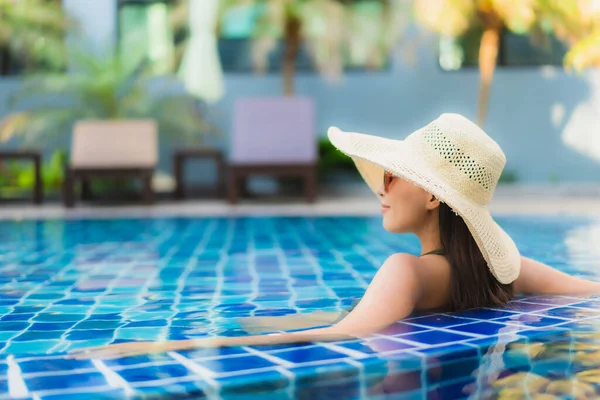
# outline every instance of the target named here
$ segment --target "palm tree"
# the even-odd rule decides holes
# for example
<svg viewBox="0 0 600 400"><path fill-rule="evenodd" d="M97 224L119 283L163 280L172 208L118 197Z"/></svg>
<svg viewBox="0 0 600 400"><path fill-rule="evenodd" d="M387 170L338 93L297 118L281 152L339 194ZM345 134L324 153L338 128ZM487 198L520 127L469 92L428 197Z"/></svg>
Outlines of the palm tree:
<svg viewBox="0 0 600 400"><path fill-rule="evenodd" d="M60 69L66 65L65 36L71 23L64 12L60 3L55 0L0 0L0 75L8 73L11 67L10 60L15 59L22 63L27 70L40 64L49 69Z"/></svg>
<svg viewBox="0 0 600 400"><path fill-rule="evenodd" d="M497 63L501 34L505 28L519 34L527 33L539 27L538 10L538 0L521 0L517 1L505 0L415 0L415 19L424 26L447 37L459 37L475 27L481 28L482 32L479 48L479 61L480 81L477 120L479 125L483 125L486 117L488 105L490 89Z"/></svg>
<svg viewBox="0 0 600 400"><path fill-rule="evenodd" d="M600 8L597 1L593 0L539 0L543 7L544 15L551 25L556 36L566 42L570 47L565 57L564 64L568 70L572 69L579 71L589 67L600 66Z"/></svg>
<svg viewBox="0 0 600 400"><path fill-rule="evenodd" d="M45 75L28 79L11 101L11 105L17 109L21 109L27 104L32 104L31 99L36 98L35 106L9 115L4 121L0 121L0 142L8 140L15 136L20 136L27 142L47 140L53 135L64 135L70 132L74 122L85 119L151 118L157 121L161 132L181 139L195 140L200 136L214 131L207 121L196 100L184 91L175 89L173 83L165 77L154 79L155 75L150 72L148 64L144 62L135 62L115 56L111 57L92 55L74 54L74 61L78 68L68 74Z"/></svg>
<svg viewBox="0 0 600 400"><path fill-rule="evenodd" d="M564 41L570 48L565 57L564 64L567 69L581 70L592 65L600 65L600 13L595 0L421 0L415 0L415 16L417 21L427 28L449 37L459 37L474 28L480 28L482 32L479 48L479 61L480 81L477 120L480 125L484 124L487 112L491 84L494 76L502 31L507 29L517 34L530 34L533 42L542 43L551 34Z"/></svg>
<svg viewBox="0 0 600 400"><path fill-rule="evenodd" d="M298 53L304 42L315 66L324 77L331 79L338 79L347 63L375 68L385 65L391 48L395 43L403 24L399 23L405 9L405 1L391 0L350 1L346 0L222 0L222 14L238 7L254 7L259 11L253 38L252 53L256 72L264 72L268 67L268 56L276 47L278 40L283 39L284 45L284 53L282 62L283 92L287 97L295 93L294 81Z"/></svg>

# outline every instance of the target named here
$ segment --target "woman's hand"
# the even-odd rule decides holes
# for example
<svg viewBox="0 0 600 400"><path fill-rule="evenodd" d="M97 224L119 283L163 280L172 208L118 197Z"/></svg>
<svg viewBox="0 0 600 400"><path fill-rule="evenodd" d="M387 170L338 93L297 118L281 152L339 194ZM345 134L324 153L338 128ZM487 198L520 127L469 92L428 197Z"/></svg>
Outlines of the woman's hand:
<svg viewBox="0 0 600 400"><path fill-rule="evenodd" d="M87 359L100 359L109 360L119 358L143 355L153 353L160 353L172 351L188 350L198 348L208 348L221 347L223 344L221 338L205 338L207 339L158 342L130 342L92 348L87 349L77 350L70 354L67 358L80 360Z"/></svg>

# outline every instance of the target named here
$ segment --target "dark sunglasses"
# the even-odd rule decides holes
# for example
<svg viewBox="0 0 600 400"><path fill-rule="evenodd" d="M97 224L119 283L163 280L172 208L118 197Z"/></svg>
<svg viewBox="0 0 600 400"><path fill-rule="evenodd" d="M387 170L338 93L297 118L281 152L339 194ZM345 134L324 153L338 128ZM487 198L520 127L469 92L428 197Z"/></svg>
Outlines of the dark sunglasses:
<svg viewBox="0 0 600 400"><path fill-rule="evenodd" d="M384 190L386 193L389 189L390 184L391 184L395 177L393 176L391 172L387 171L384 171L383 182Z"/></svg>

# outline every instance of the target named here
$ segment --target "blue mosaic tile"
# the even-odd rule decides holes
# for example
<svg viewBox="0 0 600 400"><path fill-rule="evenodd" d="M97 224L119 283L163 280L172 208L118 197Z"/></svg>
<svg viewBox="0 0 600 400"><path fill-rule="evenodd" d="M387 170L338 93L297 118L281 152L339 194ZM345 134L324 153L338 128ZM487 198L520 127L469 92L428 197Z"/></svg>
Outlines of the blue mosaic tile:
<svg viewBox="0 0 600 400"><path fill-rule="evenodd" d="M461 399L469 398L472 393L473 395L473 390L472 388L475 381L471 378L465 380L444 385L437 386L436 388L428 391L427 394L427 399L430 400Z"/></svg>
<svg viewBox="0 0 600 400"><path fill-rule="evenodd" d="M114 370L118 370L141 364L161 364L172 363L173 359L165 353L154 353L146 355L129 357L110 360L104 360L103 362Z"/></svg>
<svg viewBox="0 0 600 400"><path fill-rule="evenodd" d="M513 316L506 318L497 319L496 322L501 323L507 323L524 327L540 327L551 326L563 323L565 323L564 319L553 318L549 317L538 316L531 314L521 314L519 315Z"/></svg>
<svg viewBox="0 0 600 400"><path fill-rule="evenodd" d="M587 301L585 302L579 302L571 305L573 306L573 307L593 309L594 310L599 310L600 312L600 302L598 301Z"/></svg>
<svg viewBox="0 0 600 400"><path fill-rule="evenodd" d="M420 370L408 371L397 371L391 368L387 373L377 384L370 386L367 390L367 394L369 398L375 397L383 395L396 397L404 393L416 391L426 384L422 379L422 374Z"/></svg>
<svg viewBox="0 0 600 400"><path fill-rule="evenodd" d="M130 329L120 328L114 331L114 336L119 339L127 339L131 341L138 340L143 340L148 341L157 340L160 336L161 332L161 328L140 328Z"/></svg>
<svg viewBox="0 0 600 400"><path fill-rule="evenodd" d="M361 391L361 387L357 369L345 364L338 363L337 366L317 369L313 367L301 367L293 370L294 374L299 377L295 382L295 393L293 393L295 398L312 398L316 399L320 398L325 399L331 398L348 399L354 399L359 398Z"/></svg>
<svg viewBox="0 0 600 400"><path fill-rule="evenodd" d="M240 347L225 347L221 348L209 348L192 350L184 351L179 351L178 353L188 358L192 359L196 359L215 358L234 355L249 355L248 351Z"/></svg>
<svg viewBox="0 0 600 400"><path fill-rule="evenodd" d="M150 320L146 321L141 321L129 322L122 327L126 328L130 328L151 327L162 327L167 325L167 321L165 320Z"/></svg>
<svg viewBox="0 0 600 400"><path fill-rule="evenodd" d="M100 330L115 329L124 325L125 324L115 320L89 320L89 319L78 323L71 328L77 330Z"/></svg>
<svg viewBox="0 0 600 400"><path fill-rule="evenodd" d="M195 375L185 367L178 364L164 364L166 365L147 366L139 368L131 368L119 370L118 373L122 378L131 383L140 382L146 382L170 378L176 378Z"/></svg>
<svg viewBox="0 0 600 400"><path fill-rule="evenodd" d="M105 387L100 390L95 392L69 393L63 393L52 395L44 395L41 400L88 400L94 398L100 398L104 400L113 400L122 399L127 397L126 391L119 389L114 389L109 387Z"/></svg>
<svg viewBox="0 0 600 400"><path fill-rule="evenodd" d="M49 322L53 323L70 322L74 322L83 320L86 316L83 314L75 314L53 313L40 313L32 319L36 322Z"/></svg>
<svg viewBox="0 0 600 400"><path fill-rule="evenodd" d="M508 324L504 324L493 322L478 322L474 323L452 327L454 328L451 329L458 332L475 334L482 335L495 335L499 334L513 332L521 329L517 326Z"/></svg>
<svg viewBox="0 0 600 400"><path fill-rule="evenodd" d="M579 319L583 318L596 317L600 316L600 311L593 310L589 309L572 307L558 307L558 308L536 311L535 314L568 319Z"/></svg>
<svg viewBox="0 0 600 400"><path fill-rule="evenodd" d="M312 343L292 343L288 344L268 345L253 346L249 346L252 348L261 351L266 351L264 352L272 351L276 351L290 349L294 349L306 347L312 347L316 346Z"/></svg>
<svg viewBox="0 0 600 400"><path fill-rule="evenodd" d="M419 254L417 238L389 234L381 229L380 218L334 217L241 218L177 218L19 222L0 222L0 382L0 393L6 393L7 356L14 355L30 392L43 399L124 398L124 390L112 388L94 363L63 359L59 354L76 349L137 340L183 339L216 335L245 335L235 320L242 316L280 316L302 312L340 310L359 298L383 261L393 250ZM265 400L303 398L356 399L362 394L374 399L465 398L473 388L471 374L484 358L496 357L504 363L499 376L530 369L551 377L560 372L566 377L578 370L557 359L531 360L510 347L516 343L572 343L575 332L591 333L600 331L600 297L520 296L506 308L487 308L451 314L416 314L385 329L370 339L322 344L307 343L243 348L200 349L178 352L192 365L191 370L166 353L102 361L105 366L126 380L140 397L208 396L218 390L223 398L261 397ZM572 252L562 241L574 229L587 229L591 222L566 218L536 220L533 224L530 217L513 217L500 220L527 255L552 264L567 272L594 278L595 261L583 251ZM60 242L53 236L43 237L43 251L34 236L18 233L34 223L43 233L47 223L62 231ZM206 381L192 371L193 365L212 377ZM198 253L199 237L207 239ZM42 356L47 353L58 354L57 358ZM357 253L356 243L361 243L361 254ZM63 276L53 281L60 269Z"/></svg>
<svg viewBox="0 0 600 400"><path fill-rule="evenodd" d="M0 342L3 342L21 334L19 331L10 331L6 332L0 332Z"/></svg>
<svg viewBox="0 0 600 400"><path fill-rule="evenodd" d="M223 396L233 395L238 396L249 396L253 395L258 396L263 392L272 392L287 388L290 384L290 378L278 371L264 371L256 374L240 375L230 377L216 378L215 380L221 388L221 392Z"/></svg>
<svg viewBox="0 0 600 400"><path fill-rule="evenodd" d="M30 324L25 322L0 322L0 331L22 331L29 327Z"/></svg>
<svg viewBox="0 0 600 400"><path fill-rule="evenodd" d="M296 366L288 368L289 371L293 373L296 384L305 385L321 385L328 382L343 379L355 379L359 377L360 371L358 367L343 361L336 362L332 362L324 365L316 365Z"/></svg>
<svg viewBox="0 0 600 400"><path fill-rule="evenodd" d="M569 332L569 329L574 329L573 325L570 327L566 326L569 324L563 324L556 327L549 327L539 328L528 330L519 331L518 334L519 336L537 340L543 338L551 337L555 335L563 335Z"/></svg>
<svg viewBox="0 0 600 400"><path fill-rule="evenodd" d="M581 299L571 297L555 296L547 296L542 295L538 296L531 296L523 301L534 303L554 305L558 306L563 305L573 305L576 303L580 303Z"/></svg>
<svg viewBox="0 0 600 400"><path fill-rule="evenodd" d="M97 329L95 330L73 330L68 333L67 336L68 339L73 341L93 339L97 340L98 339L110 339L114 337L114 330L108 330L104 329L104 330Z"/></svg>
<svg viewBox="0 0 600 400"><path fill-rule="evenodd" d="M552 307L552 305L531 303L525 302L515 301L510 303L506 306L506 310L511 311L529 312L536 311L544 310Z"/></svg>
<svg viewBox="0 0 600 400"><path fill-rule="evenodd" d="M432 364L435 365L427 370L427 384L432 385L437 384L442 382L446 382L470 378L480 365L481 361L477 356L475 357L460 359L439 364Z"/></svg>
<svg viewBox="0 0 600 400"><path fill-rule="evenodd" d="M219 373L239 371L278 366L276 364L263 358L253 355L249 355L247 356L238 356L216 359L204 359L196 360L197 363L214 372Z"/></svg>
<svg viewBox="0 0 600 400"><path fill-rule="evenodd" d="M382 330L377 333L388 336L403 335L403 334L417 332L429 329L424 327L408 324L408 323L397 322Z"/></svg>
<svg viewBox="0 0 600 400"><path fill-rule="evenodd" d="M15 341L7 343L6 347L1 350L0 354L28 354L32 355L39 354L45 354L61 342L59 340L45 339L47 340L31 341L21 342Z"/></svg>
<svg viewBox="0 0 600 400"><path fill-rule="evenodd" d="M476 357L479 353L476 347L463 344L451 344L438 347L420 348L414 351L423 355L426 359L426 364L428 365L446 362L449 361L454 361L460 359Z"/></svg>
<svg viewBox="0 0 600 400"><path fill-rule="evenodd" d="M423 332L420 332L408 334L401 336L401 338L407 340L424 345L436 345L467 340L472 338L472 336L464 335L461 334L443 331L427 331Z"/></svg>
<svg viewBox="0 0 600 400"><path fill-rule="evenodd" d="M192 380L190 381L180 381L175 383L143 386L138 386L134 384L136 393L141 397L146 398L195 398L202 399L208 397L209 390L209 385L204 382Z"/></svg>
<svg viewBox="0 0 600 400"><path fill-rule="evenodd" d="M4 322L9 321L27 321L31 319L35 314L31 313L12 313L4 315L1 319L0 317L0 321Z"/></svg>
<svg viewBox="0 0 600 400"><path fill-rule="evenodd" d="M330 360L347 358L348 356L339 352L320 346L313 346L315 347L310 347L291 350L286 350L273 353L275 357L297 364L322 360Z"/></svg>
<svg viewBox="0 0 600 400"><path fill-rule="evenodd" d="M93 369L94 367L91 361L87 360L79 360L59 358L48 358L46 359L28 359L28 361L24 361L16 360L20 368L23 373L31 373L57 371L65 371L79 369Z"/></svg>
<svg viewBox="0 0 600 400"><path fill-rule="evenodd" d="M409 319L407 322L411 324L416 324L424 326L431 328L443 328L462 324L466 324L477 321L473 319L460 318L448 315L433 315L429 316L421 317Z"/></svg>
<svg viewBox="0 0 600 400"><path fill-rule="evenodd" d="M25 384L30 391L55 390L62 389L85 388L100 386L106 386L107 384L106 380L102 374L97 372L92 373L74 374L57 377L53 376L49 376L25 378Z"/></svg>
<svg viewBox="0 0 600 400"><path fill-rule="evenodd" d="M17 336L12 339L15 341L26 341L43 340L56 339L60 339L64 332L60 331L32 331L28 330Z"/></svg>
<svg viewBox="0 0 600 400"><path fill-rule="evenodd" d="M518 313L502 310L498 310L481 308L451 314L455 316L475 319L482 320L492 320L509 317Z"/></svg>
<svg viewBox="0 0 600 400"><path fill-rule="evenodd" d="M65 331L74 326L76 322L56 323L41 323L33 322L29 330L34 331L60 331L64 333Z"/></svg>
<svg viewBox="0 0 600 400"><path fill-rule="evenodd" d="M361 341L356 341L343 343L339 343L338 346L358 351L367 354L382 353L391 352L409 349L415 347L415 345L384 338L377 338Z"/></svg>

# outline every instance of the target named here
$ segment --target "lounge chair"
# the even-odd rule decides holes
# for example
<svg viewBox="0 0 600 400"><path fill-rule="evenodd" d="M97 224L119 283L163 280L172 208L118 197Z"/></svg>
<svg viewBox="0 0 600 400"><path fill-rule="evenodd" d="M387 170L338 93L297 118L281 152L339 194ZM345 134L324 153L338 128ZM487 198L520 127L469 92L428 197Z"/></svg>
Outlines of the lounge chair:
<svg viewBox="0 0 600 400"><path fill-rule="evenodd" d="M89 189L88 185L90 180L97 178L137 178L142 181L143 189L143 199L146 204L152 204L154 200L154 193L152 187L152 179L158 160L158 130L156 122L152 120L117 120L111 121L91 120L77 122L74 127L69 164L65 169L64 192L64 203L66 207L73 207L75 202L74 186L77 181L81 181L83 185L83 196Z"/></svg>
<svg viewBox="0 0 600 400"><path fill-rule="evenodd" d="M230 204L238 203L240 183L253 175L266 175L276 177L299 177L303 179L306 200L311 203L315 200L317 188L317 163L318 159L314 104L311 99L304 97L265 97L263 98L247 98L239 99L235 102L229 161L228 196Z"/></svg>

